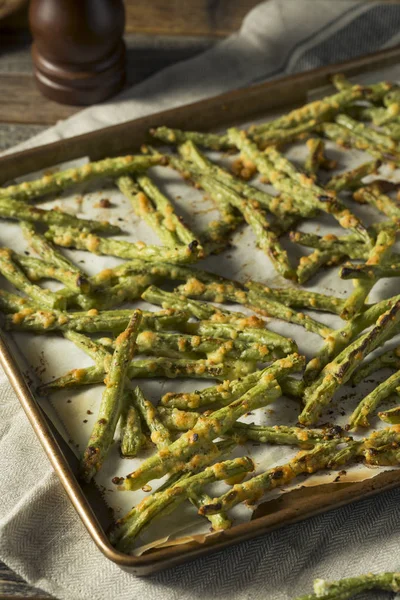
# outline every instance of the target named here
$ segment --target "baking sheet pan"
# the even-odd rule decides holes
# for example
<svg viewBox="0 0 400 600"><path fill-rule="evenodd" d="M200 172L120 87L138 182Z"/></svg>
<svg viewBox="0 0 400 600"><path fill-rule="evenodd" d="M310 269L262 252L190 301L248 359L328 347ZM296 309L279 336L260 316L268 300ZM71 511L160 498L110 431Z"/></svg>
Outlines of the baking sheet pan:
<svg viewBox="0 0 400 600"><path fill-rule="evenodd" d="M109 544L104 534L104 529L107 525L107 519L101 515L101 525L94 514L98 516L105 511L98 510L101 504L104 510L104 500L89 487L83 492L73 475L76 470L76 461L71 454L67 457L65 447L61 452L51 434L52 427L31 395L29 390L19 372L17 363L23 364L15 349L10 354L3 341L0 350L0 358L37 433L74 504L96 542L106 555L117 563L132 567L138 574L143 574L202 553L212 548L216 549L275 527L361 497L380 489L384 489L400 483L400 476L395 472L386 472L360 483L340 483L311 488L312 492L297 490L263 503L252 516L253 520L237 526L231 530L207 537L198 538L188 543L166 548L158 549L142 556L126 556L114 550ZM303 85L310 88L326 83L328 73L346 70L341 65L309 73L247 90L224 95L226 106L225 112L234 113L242 99L246 98L246 102L241 103L240 122L260 112L262 101L261 87L264 92L264 113L266 113L271 96L271 85L275 87L275 92L279 93L280 83L282 87L282 104L287 98L287 90L297 83L297 87L304 94ZM76 140L68 140L48 146L46 154L43 148L27 151L14 157L14 161L27 167L26 172L53 165L55 155L63 161L70 158L76 158L84 153L96 158L109 154L109 145L98 147L106 132L109 137L116 128L109 128L80 137L81 141L79 155L74 156ZM273 272L269 270L266 277L265 268L266 260L260 252L256 260L252 260L251 268L240 262L239 257L244 247L253 248L254 244L249 231L245 230L237 241L237 250L230 253L229 264L229 275L234 277L246 275L275 284ZM98 218L105 218L104 214L95 214L97 201L101 196L114 194L112 189L105 187L101 190L73 190L73 194L66 194L62 205L72 212ZM384 69L388 62L396 63L400 52L391 50L369 60L361 59L357 64L351 62L347 70L352 73L370 68L372 62L376 72L370 75L370 81L385 78ZM164 123L172 124L170 119L175 120L174 124L183 127L193 107L183 107L174 111L147 118L146 131L148 126ZM40 352L36 352L42 339L39 335L32 344L27 344L28 336L19 333L15 338L18 347L23 347L30 366L40 368L41 364ZM60 401L57 401L58 410L51 404L56 413L51 414L51 407L45 406L53 424L58 418L57 428L61 433L61 437L68 440L70 433L61 428L69 420L65 418L67 411L60 416ZM146 242L156 241L149 229L129 215L134 225L133 231L135 237L143 233ZM0 170L2 179L9 179L11 173L13 177L23 173L9 170L10 156L0 160ZM84 261L88 272L99 270L98 259L90 260L88 253L79 253ZM139 138L144 119L135 123L124 125L125 140L127 127L134 133L136 124L138 129L134 138L138 144L146 138ZM182 183L169 181L168 191L173 197L182 195L180 187ZM43 363L48 373L55 374L58 364L49 364L48 356ZM10 242L15 239L14 225L7 225L4 229ZM201 218L207 219L209 207L204 207L203 214L196 211L196 225ZM213 100L197 104L197 109L208 111L210 102L217 102ZM394 293L387 289L375 291L380 297ZM98 154L88 152L97 138ZM280 323L271 323L270 327L278 331L285 326ZM128 150L122 141L122 149L114 148L115 153L121 153ZM295 146L292 159L302 159ZM69 369L68 361L63 358L62 371ZM81 407L88 407L85 398L79 400ZM106 495L107 502L111 504L110 495L115 494L114 490ZM218 271L218 263L213 259L212 269ZM123 204L123 200L113 196L113 202ZM83 356L76 355L75 360L82 364ZM57 356L57 349L52 347L50 355ZM324 315L317 315L320 320L327 319L331 317ZM176 382L168 383L164 386L172 385L172 389L176 389ZM276 109L276 93L271 107ZM39 363L34 365L34 356L39 356ZM320 291L327 291L326 286L330 284L326 282ZM111 474L104 470L104 478ZM79 420L84 415L77 412ZM57 146L56 154L50 153ZM225 262L223 272L227 275ZM393 69L391 65L390 70L393 79ZM105 481L101 484L106 491ZM192 123L191 127L195 128L197 123ZM293 406L293 415L297 414ZM129 207L124 206L129 214ZM307 349L299 348L307 353ZM120 210L125 210L121 204ZM7 240L2 241L7 246ZM9 244L16 249L15 244ZM130 146L129 151L135 150ZM292 504L291 497L295 497ZM71 367L76 366L76 361ZM90 501L94 512L90 507ZM184 204L181 209L185 210Z"/></svg>

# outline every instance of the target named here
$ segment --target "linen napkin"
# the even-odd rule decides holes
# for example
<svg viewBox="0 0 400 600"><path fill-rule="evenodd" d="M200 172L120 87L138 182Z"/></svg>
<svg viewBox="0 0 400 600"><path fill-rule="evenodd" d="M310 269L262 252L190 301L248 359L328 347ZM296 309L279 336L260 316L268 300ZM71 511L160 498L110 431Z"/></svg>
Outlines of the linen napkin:
<svg viewBox="0 0 400 600"><path fill-rule="evenodd" d="M220 552L147 578L137 578L108 561L95 546L68 500L2 371L0 377L0 558L29 582L63 600L160 599L164 600L229 598L233 600L288 600L310 590L315 577L334 579L370 571L399 570L398 549L400 541L400 490L395 490L310 519ZM321 0L271 0L262 3L247 15L239 32L198 57L168 68L106 103L89 108L19 146L18 149L42 144L180 105L265 80L339 61L395 45L400 41L400 4ZM378 600L386 596L375 592L373 597Z"/></svg>

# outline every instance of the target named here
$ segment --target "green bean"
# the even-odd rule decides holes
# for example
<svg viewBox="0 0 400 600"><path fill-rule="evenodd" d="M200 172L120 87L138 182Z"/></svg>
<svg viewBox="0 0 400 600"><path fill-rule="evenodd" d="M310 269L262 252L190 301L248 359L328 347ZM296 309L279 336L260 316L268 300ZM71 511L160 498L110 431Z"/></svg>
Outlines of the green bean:
<svg viewBox="0 0 400 600"><path fill-rule="evenodd" d="M381 164L381 160L375 160L370 162L364 163L357 167L349 171L344 172L334 176L326 184L325 188L339 192L345 190L356 190L362 186L362 181L367 175L376 174Z"/></svg>
<svg viewBox="0 0 400 600"><path fill-rule="evenodd" d="M400 295L379 302L372 305L363 313L361 313L349 321L344 327L333 332L326 337L325 343L314 359L311 360L307 365L305 373L305 381L309 382L314 379L321 370L326 365L344 349L365 329L374 324L377 319L400 299Z"/></svg>
<svg viewBox="0 0 400 600"><path fill-rule="evenodd" d="M290 264L287 253L282 247L277 236L272 230L271 225L265 214L259 207L257 201L243 198L232 189L223 183L210 177L204 177L201 184L204 189L210 193L213 197L218 196L226 201L240 211L246 222L251 228L256 238L257 245L267 254L274 266L277 272L287 279L295 279L295 273Z"/></svg>
<svg viewBox="0 0 400 600"><path fill-rule="evenodd" d="M330 120L337 114L357 100L366 99L374 101L381 99L391 88L392 84L384 82L367 87L356 85L332 95L319 100L314 101L292 111L285 115L261 125L253 126L250 130L251 133L259 133L270 130L282 129L296 126L309 120L314 119L319 122Z"/></svg>
<svg viewBox="0 0 400 600"><path fill-rule="evenodd" d="M354 290L345 303L341 315L342 318L347 320L351 318L361 311L370 292L378 279L372 277L367 279L357 279L353 281ZM365 266L367 269L371 266L381 266L390 256L392 247L396 240L396 233L389 229L379 232L375 244L369 253Z"/></svg>
<svg viewBox="0 0 400 600"><path fill-rule="evenodd" d="M0 248L0 273L18 289L26 294L30 298L33 303L50 308L54 308L61 309L65 307L65 299L57 294L33 284L30 281L18 265L18 259L17 255L7 248Z"/></svg>
<svg viewBox="0 0 400 600"><path fill-rule="evenodd" d="M194 492L198 495L204 486L218 480L229 479L253 470L254 466L250 458L245 457L218 463L208 467L203 472L179 479L176 484L160 492L156 492L143 500L126 515L116 523L116 527L111 534L111 541L120 551L129 552L132 548L134 540L142 529L158 516L167 514L174 510Z"/></svg>
<svg viewBox="0 0 400 600"><path fill-rule="evenodd" d="M400 208L395 201L385 194L382 193L381 186L376 181L357 190L353 195L353 199L362 204L368 203L391 219L400 219Z"/></svg>
<svg viewBox="0 0 400 600"><path fill-rule="evenodd" d="M397 406L393 408L385 411L378 412L378 415L379 419L387 423L394 424L396 425L400 424L400 407L398 406Z"/></svg>
<svg viewBox="0 0 400 600"><path fill-rule="evenodd" d="M158 262L160 259L172 263L184 263L196 261L199 257L198 245L195 241L187 247L180 246L174 249L150 245L146 245L142 242L131 243L130 242L100 237L90 233L70 228L63 228L51 227L46 234L47 238L57 245L63 247L89 251L95 254L115 256L127 259L139 259L149 262Z"/></svg>
<svg viewBox="0 0 400 600"><path fill-rule="evenodd" d="M331 400L336 390L350 379L353 373L362 360L377 347L382 344L393 335L400 320L400 301L398 301L378 318L372 330L357 339L346 348L330 363L325 366L318 377L309 387L304 390L305 407L299 417L299 422L304 425L313 425L318 419L322 410Z"/></svg>
<svg viewBox="0 0 400 600"><path fill-rule="evenodd" d="M357 384L373 373L381 369L390 368L400 369L400 346L390 350L389 350L379 355L375 358L360 367L355 373L352 379L353 384Z"/></svg>
<svg viewBox="0 0 400 600"><path fill-rule="evenodd" d="M229 510L239 503L244 501L248 504L253 504L261 499L265 493L277 487L281 487L303 473L308 474L325 469L337 469L345 464L362 457L367 464L393 465L398 463L400 459L400 454L398 449L391 450L399 445L400 438L399 433L393 428L389 428L374 433L360 441L350 439L344 443L340 438L316 444L313 449L306 451L301 451L288 463L275 467L240 484L235 484L232 489L220 497L214 499L210 505L205 505L199 512L205 516L221 510Z"/></svg>
<svg viewBox="0 0 400 600"><path fill-rule="evenodd" d="M166 449L143 462L136 471L128 475L125 480L125 487L132 490L137 489L154 478L159 478L176 467L181 461L185 461L188 454L193 454L194 447L200 449L205 442L209 442L222 435L231 428L236 421L247 412L266 405L276 399L281 393L279 385L273 375L278 368L281 376L300 369L304 361L303 357L294 354L289 357L279 360L260 372L258 382L242 396L228 405L212 413L210 417L202 416L191 430L185 433Z"/></svg>
<svg viewBox="0 0 400 600"><path fill-rule="evenodd" d="M101 467L113 441L115 431L121 412L121 398L125 385L125 378L129 365L133 359L136 337L139 331L142 316L140 310L134 311L127 328L117 339L115 349L105 382L107 387L103 393L98 417L91 434L88 444L81 461L81 475L87 481L91 480Z"/></svg>
<svg viewBox="0 0 400 600"><path fill-rule="evenodd" d="M142 391L138 386L133 390L134 404L148 428L150 432L151 441L156 445L157 449L161 449L168 446L172 443L171 437L168 430L164 425L160 419L156 409L151 402L146 399Z"/></svg>
<svg viewBox="0 0 400 600"><path fill-rule="evenodd" d="M172 379L185 377L195 379L214 379L218 380L233 379L244 376L255 369L254 363L247 361L226 361L221 364L217 364L213 361L205 360L171 359L160 357L152 359L135 360L129 365L128 374L129 379L144 378L167 378ZM92 385L103 382L106 372L105 365L74 369L64 375L42 386L41 390L46 391Z"/></svg>
<svg viewBox="0 0 400 600"><path fill-rule="evenodd" d="M20 222L20 227L25 239L27 240L34 251L38 253L41 258L45 261L52 264L56 267L75 274L75 279L65 284L73 290L81 291L85 294L89 293L90 285L87 277L85 273L51 245L43 235L39 234L33 224L26 222Z"/></svg>
<svg viewBox="0 0 400 600"><path fill-rule="evenodd" d="M388 591L398 592L400 588L400 573L390 572L385 573L375 574L370 573L355 577L347 578L332 582L328 582L322 579L316 579L314 582L314 593L303 596L297 598L297 600L313 600L319 598L323 598L326 600L347 600L360 593L366 590L378 589Z"/></svg>
<svg viewBox="0 0 400 600"><path fill-rule="evenodd" d="M135 401L134 392L131 390L125 390L122 402L122 406L120 416L120 449L122 457L135 458L139 452L145 438L142 432L141 422Z"/></svg>
<svg viewBox="0 0 400 600"><path fill-rule="evenodd" d="M122 193L129 198L136 214L145 219L158 235L163 243L169 246L184 245L188 246L195 241L200 245L199 241L176 214L173 206L169 200L164 196L148 176L140 175L136 178L138 185L136 185L132 178L128 176L121 177L117 180L117 184ZM201 254L199 246L199 253Z"/></svg>
<svg viewBox="0 0 400 600"><path fill-rule="evenodd" d="M122 310L97 311L96 309L85 312L64 313L60 311L40 310L29 308L20 311L5 319L5 329L15 329L23 331L34 331L38 333L44 333L52 331L61 331L74 330L85 333L111 332L120 333L126 328L132 315L132 309ZM142 328L161 331L185 327L188 317L187 313L170 310L151 313L143 310Z"/></svg>
<svg viewBox="0 0 400 600"><path fill-rule="evenodd" d="M368 418L377 408L382 401L390 396L396 389L400 383L400 370L381 383L370 393L364 398L361 401L351 415L349 422L349 428L354 429L358 427L369 427L370 424Z"/></svg>
<svg viewBox="0 0 400 600"><path fill-rule="evenodd" d="M181 144L187 141L191 141L198 145L215 150L220 150L232 147L226 135L222 135L210 133L204 133L192 131L184 131L177 129L171 129L167 127L158 127L158 128L150 130L151 135L165 143L174 145Z"/></svg>
<svg viewBox="0 0 400 600"><path fill-rule="evenodd" d="M351 213L331 192L327 192L315 184L312 179L296 170L294 166L273 147L268 147L265 154L261 154L253 143L241 132L232 128L227 131L230 138L247 158L254 161L259 171L271 179L271 183L280 191L291 194L299 205L304 205L332 214L338 221L340 225L353 231L360 239L369 244L370 238L365 228L356 216Z"/></svg>
<svg viewBox="0 0 400 600"><path fill-rule="evenodd" d="M42 224L49 226L72 227L78 230L97 232L107 234L117 234L121 232L120 227L111 224L106 221L98 221L86 219L82 219L59 210L45 209L30 206L13 198L2 195L2 188L0 188L0 218L16 220Z"/></svg>
<svg viewBox="0 0 400 600"><path fill-rule="evenodd" d="M38 179L21 183L4 188L0 188L0 197L10 197L15 200L29 201L54 192L59 192L75 185L88 182L103 177L117 177L123 174L145 171L152 166L159 164L159 160L157 157L145 156L126 156L109 158L96 162L89 163L82 166L45 175Z"/></svg>

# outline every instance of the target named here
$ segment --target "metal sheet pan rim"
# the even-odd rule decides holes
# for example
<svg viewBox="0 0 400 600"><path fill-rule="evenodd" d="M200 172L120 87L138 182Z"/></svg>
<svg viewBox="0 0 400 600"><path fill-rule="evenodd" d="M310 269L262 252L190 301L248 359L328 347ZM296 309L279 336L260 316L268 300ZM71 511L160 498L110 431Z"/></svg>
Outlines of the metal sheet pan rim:
<svg viewBox="0 0 400 600"><path fill-rule="evenodd" d="M206 538L203 544L194 542L156 550L138 557L122 554L112 547L81 487L32 394L3 334L0 337L0 362L37 436L73 505L95 543L107 558L138 575L146 575L202 555L260 535L286 525L400 485L400 471L387 471L361 483L335 484L313 488L314 501L310 503L303 500L291 506L290 502L300 490L283 494L279 510ZM302 101L307 90L328 82L329 75L338 71L355 74L400 62L400 46L356 59L283 78L178 108L162 112L129 122L13 154L0 158L0 171L13 177L54 164L56 156L59 162L87 154L94 158L91 148L97 146L102 155L108 154L101 150L107 138L118 139L117 132L137 129L138 147L144 142L147 129L152 125L160 123L176 126L186 117L191 119L193 114L213 110L226 116L224 123L228 122L233 108L240 102L243 120L258 112L263 104L265 111L279 105L267 103L274 91L275 98L284 89L288 98L288 90L296 88L297 92L296 100ZM242 98L252 99L253 103L241 103Z"/></svg>

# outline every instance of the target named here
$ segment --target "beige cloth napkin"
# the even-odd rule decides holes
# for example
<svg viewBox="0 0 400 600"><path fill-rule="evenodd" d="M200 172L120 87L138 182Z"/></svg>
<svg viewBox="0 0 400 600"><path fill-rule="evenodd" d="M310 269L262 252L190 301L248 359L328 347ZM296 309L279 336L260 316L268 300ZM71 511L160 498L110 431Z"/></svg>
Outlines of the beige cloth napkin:
<svg viewBox="0 0 400 600"><path fill-rule="evenodd" d="M65 600L195 599L228 598L232 600L287 600L310 590L313 578L320 576L333 579L369 571L399 570L398 550L400 539L400 489L322 515L146 579L136 578L108 561L95 546L70 504L3 373L0 373L0 558L29 582ZM87 109L23 144L19 148L34 146L131 119L271 78L341 60L399 43L400 5L328 0L271 0L256 7L246 18L240 32L200 56L167 69L105 104ZM374 599L385 597L375 593Z"/></svg>

